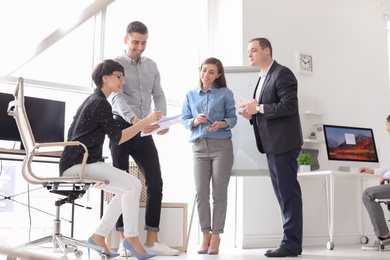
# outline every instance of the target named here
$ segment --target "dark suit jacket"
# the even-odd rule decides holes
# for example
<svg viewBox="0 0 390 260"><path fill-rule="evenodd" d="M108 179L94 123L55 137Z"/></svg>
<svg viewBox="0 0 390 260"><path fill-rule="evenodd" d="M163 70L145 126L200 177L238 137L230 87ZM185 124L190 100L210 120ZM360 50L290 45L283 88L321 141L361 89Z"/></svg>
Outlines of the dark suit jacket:
<svg viewBox="0 0 390 260"><path fill-rule="evenodd" d="M279 64L275 60L266 76L264 84L260 94L259 103L264 105L264 114L258 113L253 116L251 122L253 126L258 150L262 153L273 154L283 153L294 149L301 148L303 141L299 113L297 91L297 81L292 71L288 68ZM256 89L255 88L254 97L255 98Z"/></svg>

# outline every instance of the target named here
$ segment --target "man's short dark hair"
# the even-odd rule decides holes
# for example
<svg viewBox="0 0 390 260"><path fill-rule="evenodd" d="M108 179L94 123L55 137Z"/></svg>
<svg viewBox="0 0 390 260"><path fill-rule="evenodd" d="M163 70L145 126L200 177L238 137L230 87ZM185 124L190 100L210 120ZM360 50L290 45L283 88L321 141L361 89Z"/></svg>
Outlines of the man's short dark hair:
<svg viewBox="0 0 390 260"><path fill-rule="evenodd" d="M248 42L258 41L260 46L264 51L265 48L269 48L270 50L270 56L272 59L272 48L271 44L269 40L265 38L255 38L253 39L252 39Z"/></svg>
<svg viewBox="0 0 390 260"><path fill-rule="evenodd" d="M139 21L134 21L130 23L129 23L126 30L127 35L129 35L133 33L133 32L142 34L143 35L144 35L148 33L148 29L146 25Z"/></svg>

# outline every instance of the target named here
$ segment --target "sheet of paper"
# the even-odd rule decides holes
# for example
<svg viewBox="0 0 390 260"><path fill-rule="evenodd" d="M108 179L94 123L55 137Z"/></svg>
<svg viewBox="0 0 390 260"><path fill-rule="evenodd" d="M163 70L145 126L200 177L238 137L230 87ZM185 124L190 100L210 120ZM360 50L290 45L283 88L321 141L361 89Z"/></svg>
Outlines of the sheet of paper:
<svg viewBox="0 0 390 260"><path fill-rule="evenodd" d="M159 128L149 133L145 133L141 132L141 137L151 135L160 131L168 128L172 125L179 123L181 123L183 114L178 114L178 115L170 117L163 117L158 121L152 124L158 124L159 126Z"/></svg>
<svg viewBox="0 0 390 260"><path fill-rule="evenodd" d="M245 97L239 96L240 97L236 98L235 102L237 106L239 106L249 103L251 100Z"/></svg>

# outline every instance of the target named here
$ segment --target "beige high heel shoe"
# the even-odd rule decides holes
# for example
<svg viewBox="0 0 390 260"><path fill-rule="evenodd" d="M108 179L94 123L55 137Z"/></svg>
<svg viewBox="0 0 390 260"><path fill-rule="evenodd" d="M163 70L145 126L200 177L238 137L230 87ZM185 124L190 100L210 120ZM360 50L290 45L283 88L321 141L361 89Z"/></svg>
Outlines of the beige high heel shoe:
<svg viewBox="0 0 390 260"><path fill-rule="evenodd" d="M219 253L220 239L221 241L220 237L218 237L218 241L216 247L214 248L213 249L210 245L208 249L208 254L213 255L217 254ZM210 244L211 246L211 243Z"/></svg>
<svg viewBox="0 0 390 260"><path fill-rule="evenodd" d="M207 240L206 235L205 235L203 239L202 246L198 251L198 254L206 254L208 253L208 249L210 244L211 238L211 234L210 232L207 244L207 246L205 242Z"/></svg>

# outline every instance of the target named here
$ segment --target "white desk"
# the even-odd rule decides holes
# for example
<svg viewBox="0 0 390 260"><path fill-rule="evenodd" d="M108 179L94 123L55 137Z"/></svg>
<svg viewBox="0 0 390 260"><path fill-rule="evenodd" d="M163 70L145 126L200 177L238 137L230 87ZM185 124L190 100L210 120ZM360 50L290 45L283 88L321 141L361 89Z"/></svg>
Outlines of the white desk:
<svg viewBox="0 0 390 260"><path fill-rule="evenodd" d="M345 172L333 171L329 170L327 171L316 171L312 172L298 173L298 179L303 178L317 176L324 176L326 179L327 204L328 220L329 241L327 243L327 247L329 250L333 250L334 246L333 236L334 232L334 216L335 194L335 177L355 178L359 179L361 183L360 190L361 188L361 195L367 186L367 178L375 178L379 179L381 176L370 174L363 174L355 172ZM362 227L364 224L364 210L363 205L361 210L362 216ZM365 243L369 240L362 233L362 243ZM365 237L366 241L363 240ZM364 230L364 228L361 229Z"/></svg>
<svg viewBox="0 0 390 260"><path fill-rule="evenodd" d="M19 161L23 161L26 155L24 150L0 148L0 160ZM34 162L51 163L58 163L61 156L61 152L49 152L43 153L37 156L34 156L33 160Z"/></svg>
<svg viewBox="0 0 390 260"><path fill-rule="evenodd" d="M334 228L335 186L335 177L352 178L360 181L360 190L362 195L364 188L367 188L367 179L377 178L379 182L380 176L371 174L362 174L355 172L343 172L328 170L325 171L317 171L302 173L298 173L298 179L303 178L313 178L324 177L326 182L326 195L327 203L328 225L329 240L327 243L327 248L332 251L334 247L333 234L334 236ZM253 170L250 169L246 170L233 170L231 176L234 177L264 177L269 176L269 171L264 169L260 170ZM235 207L236 220L237 222L237 181L236 183L236 192L235 201L236 209ZM364 207L362 204L362 227L364 222ZM237 223L235 223L235 236L237 233ZM365 238L368 240L362 233L362 239ZM362 243L366 242L362 240Z"/></svg>

